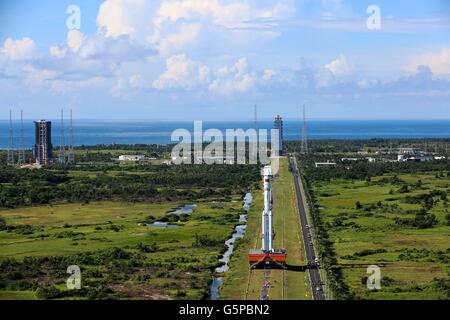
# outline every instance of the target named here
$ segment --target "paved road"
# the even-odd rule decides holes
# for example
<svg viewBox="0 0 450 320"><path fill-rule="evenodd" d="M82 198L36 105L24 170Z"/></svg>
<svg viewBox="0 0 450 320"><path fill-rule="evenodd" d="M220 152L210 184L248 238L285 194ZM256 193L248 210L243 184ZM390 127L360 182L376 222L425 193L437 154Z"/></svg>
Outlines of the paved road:
<svg viewBox="0 0 450 320"><path fill-rule="evenodd" d="M308 263L311 282L311 287L313 294L314 300L325 300L325 297L323 289L322 282L319 270L315 262L317 256L315 252L314 246L312 244L312 240L309 236L308 224L305 207L305 202L302 196L300 188L300 184L299 173L297 163L295 157L290 157L290 161L293 168L294 182L298 205L300 217L301 225L302 232L305 245L306 255Z"/></svg>

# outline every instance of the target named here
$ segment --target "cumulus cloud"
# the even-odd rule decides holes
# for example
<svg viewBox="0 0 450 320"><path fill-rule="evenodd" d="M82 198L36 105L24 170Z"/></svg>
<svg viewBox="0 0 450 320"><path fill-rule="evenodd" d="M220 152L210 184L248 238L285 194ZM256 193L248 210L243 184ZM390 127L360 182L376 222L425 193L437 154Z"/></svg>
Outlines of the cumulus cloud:
<svg viewBox="0 0 450 320"><path fill-rule="evenodd" d="M170 34L163 38L159 40L158 48L161 54L166 55L172 53L177 50L183 48L187 44L194 42L196 40L201 28L201 24L184 24L180 26L179 32ZM149 41L153 42L154 40L150 36ZM155 41L156 43L158 40Z"/></svg>
<svg viewBox="0 0 450 320"><path fill-rule="evenodd" d="M196 42L202 25L211 32L216 27L220 28L217 32L223 32L225 28L235 32L239 30L259 30L273 36L272 29L276 28L280 20L293 14L294 10L293 0L270 0L268 4L261 5L249 0L164 0L160 1L140 0L106 0L101 4L97 19L98 31L107 37L129 36L140 41L147 41L157 46L163 55L169 55L174 53L183 46Z"/></svg>
<svg viewBox="0 0 450 320"><path fill-rule="evenodd" d="M97 25L100 33L108 37L114 37L126 35L135 38L141 36L146 33L150 34L151 23L150 19L153 6L155 1L141 0L106 0L101 4L97 18Z"/></svg>
<svg viewBox="0 0 450 320"><path fill-rule="evenodd" d="M177 0L175 1L163 1L159 9L155 23L157 27L161 27L163 23L168 21L174 23L182 19L186 19L191 18L196 15L203 17L211 17L216 24L226 27L236 27L245 20L251 18L251 6L243 1L234 1L223 5L219 0L211 0L207 1L199 0Z"/></svg>
<svg viewBox="0 0 450 320"><path fill-rule="evenodd" d="M70 49L75 52L77 52L82 46L84 42L85 41L84 36L79 30L71 30L68 32L67 39L67 44Z"/></svg>
<svg viewBox="0 0 450 320"><path fill-rule="evenodd" d="M210 85L209 90L215 93L221 94L228 95L236 93L244 93L250 91L255 88L257 78L254 72L253 74L249 69L248 63L246 58L240 58L235 64L230 67L223 67L219 69L216 73L216 77Z"/></svg>
<svg viewBox="0 0 450 320"><path fill-rule="evenodd" d="M59 79L71 81L80 81L98 77L113 77L123 64L129 62L143 60L147 57L154 55L155 51L149 47L143 46L135 42L127 36L120 36L113 38L108 38L101 35L90 36L86 37L77 31L76 33L69 32L66 45L50 47L51 56L34 60L33 65L36 69L57 71L57 77L49 78L46 80L54 80Z"/></svg>
<svg viewBox="0 0 450 320"><path fill-rule="evenodd" d="M32 58L35 52L36 48L35 42L31 39L26 37L22 39L15 40L11 38L7 38L4 43L3 47L0 48L0 57L5 60L18 61L23 60L27 60Z"/></svg>
<svg viewBox="0 0 450 320"><path fill-rule="evenodd" d="M338 76L342 76L348 74L351 70L352 69L344 55L341 55L340 57L334 60L328 64L324 66L324 68L329 70L333 75Z"/></svg>
<svg viewBox="0 0 450 320"><path fill-rule="evenodd" d="M425 66L429 68L434 75L450 75L450 48L444 48L438 53L429 52L412 58L408 65L404 68L409 72L414 73L417 71L419 66Z"/></svg>
<svg viewBox="0 0 450 320"><path fill-rule="evenodd" d="M156 89L160 90L169 89L178 89L191 90L200 84L207 82L209 74L209 69L205 66L191 60L183 54L175 55L166 60L166 71L155 80L152 85Z"/></svg>

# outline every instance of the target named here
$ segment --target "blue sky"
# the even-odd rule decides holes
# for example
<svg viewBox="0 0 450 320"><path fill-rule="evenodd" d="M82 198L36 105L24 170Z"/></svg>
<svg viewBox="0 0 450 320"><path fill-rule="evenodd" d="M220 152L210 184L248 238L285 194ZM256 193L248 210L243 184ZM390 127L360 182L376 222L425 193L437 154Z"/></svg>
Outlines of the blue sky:
<svg viewBox="0 0 450 320"><path fill-rule="evenodd" d="M300 106L307 103L309 117L320 119L450 119L450 0L415 1L285 0L126 0L53 1L1 0L0 5L0 92L1 118L6 118L8 109L23 109L27 118L57 118L61 107L72 108L76 118L206 120L253 118L253 105L258 104L260 118L271 118L277 112L288 118L298 117ZM68 29L66 22L70 15L65 12L69 5L78 5L81 13L81 29ZM369 30L366 24L368 18L367 7L375 4L381 11L380 30Z"/></svg>

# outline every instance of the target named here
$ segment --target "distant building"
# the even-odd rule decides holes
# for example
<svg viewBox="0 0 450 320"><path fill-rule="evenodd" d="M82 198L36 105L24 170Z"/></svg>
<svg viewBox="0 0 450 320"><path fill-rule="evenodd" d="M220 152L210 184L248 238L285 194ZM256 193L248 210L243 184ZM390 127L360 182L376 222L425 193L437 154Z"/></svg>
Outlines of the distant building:
<svg viewBox="0 0 450 320"><path fill-rule="evenodd" d="M33 154L35 163L41 165L49 165L53 156L52 133L52 126L50 121L40 120L35 122L35 143L33 147Z"/></svg>
<svg viewBox="0 0 450 320"><path fill-rule="evenodd" d="M202 157L198 157L197 159L199 162L202 161L205 163L223 164L227 164L232 165L235 163L235 159L234 156L230 157L224 156L226 157L214 156L208 157L204 156Z"/></svg>
<svg viewBox="0 0 450 320"><path fill-rule="evenodd" d="M121 161L128 162L126 161L133 162L137 162L146 160L146 159L145 155L122 155L120 156L119 157L119 161Z"/></svg>
<svg viewBox="0 0 450 320"><path fill-rule="evenodd" d="M422 162L433 161L434 159L432 156L422 155L407 156L403 155L398 155L398 162Z"/></svg>
<svg viewBox="0 0 450 320"><path fill-rule="evenodd" d="M334 162L326 161L328 162L316 162L315 165L316 168L323 167L336 167L337 164Z"/></svg>
<svg viewBox="0 0 450 320"><path fill-rule="evenodd" d="M279 115L277 115L275 119L274 125L274 129L279 131L279 149L280 155L283 154L284 148L284 136L283 121L281 116Z"/></svg>
<svg viewBox="0 0 450 320"><path fill-rule="evenodd" d="M418 149L414 148L400 148L398 153L404 155L413 155L424 154L424 152Z"/></svg>

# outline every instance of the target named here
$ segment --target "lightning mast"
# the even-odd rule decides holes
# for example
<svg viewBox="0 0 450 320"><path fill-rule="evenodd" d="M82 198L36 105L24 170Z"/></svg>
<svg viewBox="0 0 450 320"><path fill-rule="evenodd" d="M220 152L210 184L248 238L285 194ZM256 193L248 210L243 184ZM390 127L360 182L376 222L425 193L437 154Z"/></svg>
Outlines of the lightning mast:
<svg viewBox="0 0 450 320"><path fill-rule="evenodd" d="M7 161L8 165L13 165L15 164L14 159L14 147L13 132L12 115L12 111L10 108L9 117L9 144L7 157Z"/></svg>
<svg viewBox="0 0 450 320"><path fill-rule="evenodd" d="M255 103L254 110L254 128L257 132L258 130L258 108L256 104Z"/></svg>
<svg viewBox="0 0 450 320"><path fill-rule="evenodd" d="M302 133L301 152L301 154L305 155L308 154L308 143L307 130L306 111L306 106L303 106L303 116Z"/></svg>
<svg viewBox="0 0 450 320"><path fill-rule="evenodd" d="M60 144L59 157L59 161L61 164L65 164L66 163L65 150L64 130L64 112L62 108L61 111L61 115L60 134Z"/></svg>
<svg viewBox="0 0 450 320"><path fill-rule="evenodd" d="M23 115L23 110L21 110L21 115L20 113L21 118L20 139L19 146L20 144L19 151L18 161L19 165L21 165L25 164L25 155L24 138L24 134Z"/></svg>
<svg viewBox="0 0 450 320"><path fill-rule="evenodd" d="M73 123L73 119L72 108L70 111L70 127L69 146L68 162L72 164L75 160L74 149L73 151L74 145L74 134Z"/></svg>

